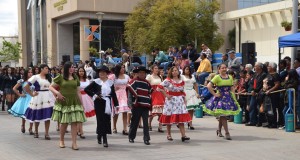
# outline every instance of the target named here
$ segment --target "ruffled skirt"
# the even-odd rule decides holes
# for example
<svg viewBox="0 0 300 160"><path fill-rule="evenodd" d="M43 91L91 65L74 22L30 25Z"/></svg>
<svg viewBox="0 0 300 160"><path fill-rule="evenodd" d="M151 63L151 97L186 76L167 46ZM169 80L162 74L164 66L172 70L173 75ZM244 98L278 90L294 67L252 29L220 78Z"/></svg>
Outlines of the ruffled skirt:
<svg viewBox="0 0 300 160"><path fill-rule="evenodd" d="M153 116L157 115L161 115L163 111L164 103L165 99L163 94L162 93L158 91L154 91L154 93L153 91L151 95L152 103L152 110L151 115Z"/></svg>
<svg viewBox="0 0 300 160"><path fill-rule="evenodd" d="M119 106L116 107L115 114L123 113L125 112L129 112L131 110L128 105L128 97L125 89L120 89L116 91L117 98L118 100Z"/></svg>
<svg viewBox="0 0 300 160"><path fill-rule="evenodd" d="M51 119L60 123L66 123L85 122L86 120L86 119L83 107L80 103L79 98L78 100L77 94L72 95L65 95L65 101L57 101L53 109L53 113Z"/></svg>
<svg viewBox="0 0 300 160"><path fill-rule="evenodd" d="M191 121L191 118L186 108L186 106L184 102L184 97L182 96L172 96L172 97L169 101L166 97L165 102L162 115L161 116L159 122L162 124L170 125L171 124L186 123Z"/></svg>
<svg viewBox="0 0 300 160"><path fill-rule="evenodd" d="M94 107L94 103L91 97L90 97L86 94L81 94L82 98L82 104L84 108L84 111L85 115L87 118L92 117L96 115L95 112Z"/></svg>
<svg viewBox="0 0 300 160"><path fill-rule="evenodd" d="M186 92L186 98L185 96L187 103L187 110L193 110L198 107L199 107L199 105L201 102L200 98L197 98L197 94L195 90L193 89L189 90L184 90L185 94Z"/></svg>
<svg viewBox="0 0 300 160"><path fill-rule="evenodd" d="M218 97L212 96L205 104L203 107L204 112L214 116L222 116L235 115L239 114L240 110L240 107L237 101L236 100L235 95L234 95L230 92L230 88L222 87L218 87L221 95L222 96Z"/></svg>
<svg viewBox="0 0 300 160"><path fill-rule="evenodd" d="M12 114L12 115L16 117L20 117L24 118L24 115L28 107L32 97L28 94L26 94L25 97L19 97L17 101L14 104L10 110L7 111Z"/></svg>
<svg viewBox="0 0 300 160"><path fill-rule="evenodd" d="M37 96L31 98L31 100L29 104L29 106L26 110L25 115L24 115L26 119L27 120L31 122L41 122L45 121L50 120L52 115L55 99L53 95L50 91L39 91Z"/></svg>

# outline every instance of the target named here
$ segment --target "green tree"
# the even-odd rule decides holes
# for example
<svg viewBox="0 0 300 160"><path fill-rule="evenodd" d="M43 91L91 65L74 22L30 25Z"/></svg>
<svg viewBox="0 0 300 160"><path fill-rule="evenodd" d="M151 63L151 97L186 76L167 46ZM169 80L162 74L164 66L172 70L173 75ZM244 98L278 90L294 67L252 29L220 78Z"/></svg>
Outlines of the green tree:
<svg viewBox="0 0 300 160"><path fill-rule="evenodd" d="M3 45L1 50L0 51L0 59L3 63L4 62L11 60L15 60L16 61L21 58L21 53L20 55L21 49L21 43L17 42L15 44L7 41L3 38Z"/></svg>
<svg viewBox="0 0 300 160"><path fill-rule="evenodd" d="M223 36L217 32L218 28L217 24L214 22L213 15L219 11L220 5L215 1L209 2L205 1L187 0L145 0L137 5L134 10L125 23L125 40L131 49L141 52L149 52L153 47L157 47L163 50L168 48L168 46L174 45L178 46L184 44L195 41L196 38L199 43L205 43L214 51L218 49L224 42Z"/></svg>

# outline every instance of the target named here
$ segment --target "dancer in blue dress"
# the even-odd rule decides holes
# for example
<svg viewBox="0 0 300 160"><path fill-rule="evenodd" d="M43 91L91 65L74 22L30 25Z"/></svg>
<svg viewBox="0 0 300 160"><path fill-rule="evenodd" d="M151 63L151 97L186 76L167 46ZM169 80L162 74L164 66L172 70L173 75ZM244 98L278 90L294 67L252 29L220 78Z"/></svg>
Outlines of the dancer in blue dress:
<svg viewBox="0 0 300 160"><path fill-rule="evenodd" d="M23 79L18 80L17 84L13 87L13 91L17 94L19 98L14 104L11 109L10 109L7 111L13 115L13 116L22 118L21 132L24 133L25 133L25 123L26 121L24 116L25 112L29 105L31 98L30 94L27 93L24 88L27 84L27 81L32 75L33 74L32 69L27 69L29 70L25 70ZM33 123L30 123L29 134L32 135L33 135L33 133L32 129ZM22 87L22 93L20 93L18 89L21 85Z"/></svg>
<svg viewBox="0 0 300 160"><path fill-rule="evenodd" d="M230 134L229 134L227 121L226 116L233 115L237 115L240 111L240 107L237 101L236 100L234 93L233 80L232 76L231 76L226 73L227 71L227 67L224 63L218 66L218 68L219 74L214 77L207 86L208 89L213 96L206 102L203 109L207 113L214 116L219 117L219 126L217 132L217 136L222 137L221 130L222 126L223 126L226 133L225 132L225 137L227 140L231 140ZM213 86L213 85L217 86L217 92L214 91Z"/></svg>

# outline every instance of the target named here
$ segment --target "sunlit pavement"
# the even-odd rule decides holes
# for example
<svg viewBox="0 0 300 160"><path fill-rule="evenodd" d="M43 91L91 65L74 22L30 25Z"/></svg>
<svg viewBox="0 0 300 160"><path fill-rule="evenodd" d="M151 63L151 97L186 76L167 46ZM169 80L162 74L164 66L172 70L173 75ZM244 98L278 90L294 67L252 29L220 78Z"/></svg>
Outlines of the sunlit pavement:
<svg viewBox="0 0 300 160"><path fill-rule="evenodd" d="M261 160L266 159L279 160L288 159L295 160L300 158L300 133L288 133L283 130L252 127L247 127L241 124L236 124L229 122L230 133L233 140L229 141L216 136L217 120L213 117L206 116L203 118L194 118L194 124L195 130L186 130L186 135L192 139L188 142L181 142L181 137L179 131L176 126L172 127L172 133L173 141L168 141L166 137L166 133L159 133L157 130L158 121L154 117L153 129L150 133L151 139L151 146L146 146L143 142L142 129L138 129L138 134L134 144L128 142L127 136L122 135L122 117L119 117L118 124L118 133L109 135L108 139L109 147L105 148L97 143L95 131L96 126L95 117L91 118L84 124L84 128L86 139L80 139L78 136L78 143L79 151L71 150L71 136L68 132L65 137L65 142L66 148L59 148L59 132L56 131L56 123L52 121L50 131L51 140L49 141L44 139L44 124L40 123L40 138L37 139L28 134L28 123L26 123L26 130L25 134L21 133L21 119L13 117L2 111L0 114L0 144L0 160L66 160L64 159L76 160L121 159L139 160L154 159L160 160L165 159L181 159L214 160L218 159L227 160L248 160ZM165 126L162 130L166 131Z"/></svg>

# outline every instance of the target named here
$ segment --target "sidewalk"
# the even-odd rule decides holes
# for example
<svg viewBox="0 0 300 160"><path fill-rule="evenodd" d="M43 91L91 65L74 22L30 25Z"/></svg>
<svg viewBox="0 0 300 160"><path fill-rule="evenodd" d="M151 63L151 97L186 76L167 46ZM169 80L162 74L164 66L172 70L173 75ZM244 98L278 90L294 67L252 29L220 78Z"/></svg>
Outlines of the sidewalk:
<svg viewBox="0 0 300 160"><path fill-rule="evenodd" d="M176 126L172 127L173 131L172 137L175 141L167 141L166 134L157 132L157 125L156 118L154 118L153 131L150 132L151 140L151 145L147 146L143 144L142 129L138 129L138 134L134 144L129 143L127 137L121 134L122 128L121 117L119 117L118 124L118 134L113 134L108 136L109 147L105 148L101 145L97 144L95 130L96 125L95 118L89 118L88 122L84 123L84 128L86 139L78 139L79 150L75 151L71 149L71 136L68 132L65 139L66 148L62 149L58 147L59 141L59 132L56 131L56 123L52 121L50 129L50 135L52 139L49 141L44 140L44 124L40 123L40 138L36 139L28 134L28 123L26 123L26 134L21 133L21 119L13 117L6 112L0 111L0 136L0 160L95 160L101 159L116 160L120 159L125 160L144 160L153 159L157 160L168 159L177 160L181 159L190 160L228 160L245 160L264 159L281 160L288 159L295 160L300 158L300 133L287 133L283 130L252 127L248 127L239 124L229 123L230 132L233 140L229 141L216 136L217 121L214 117L194 118L195 131L187 130L187 135L191 138L190 142L181 143L179 131ZM163 130L167 130L164 126Z"/></svg>

